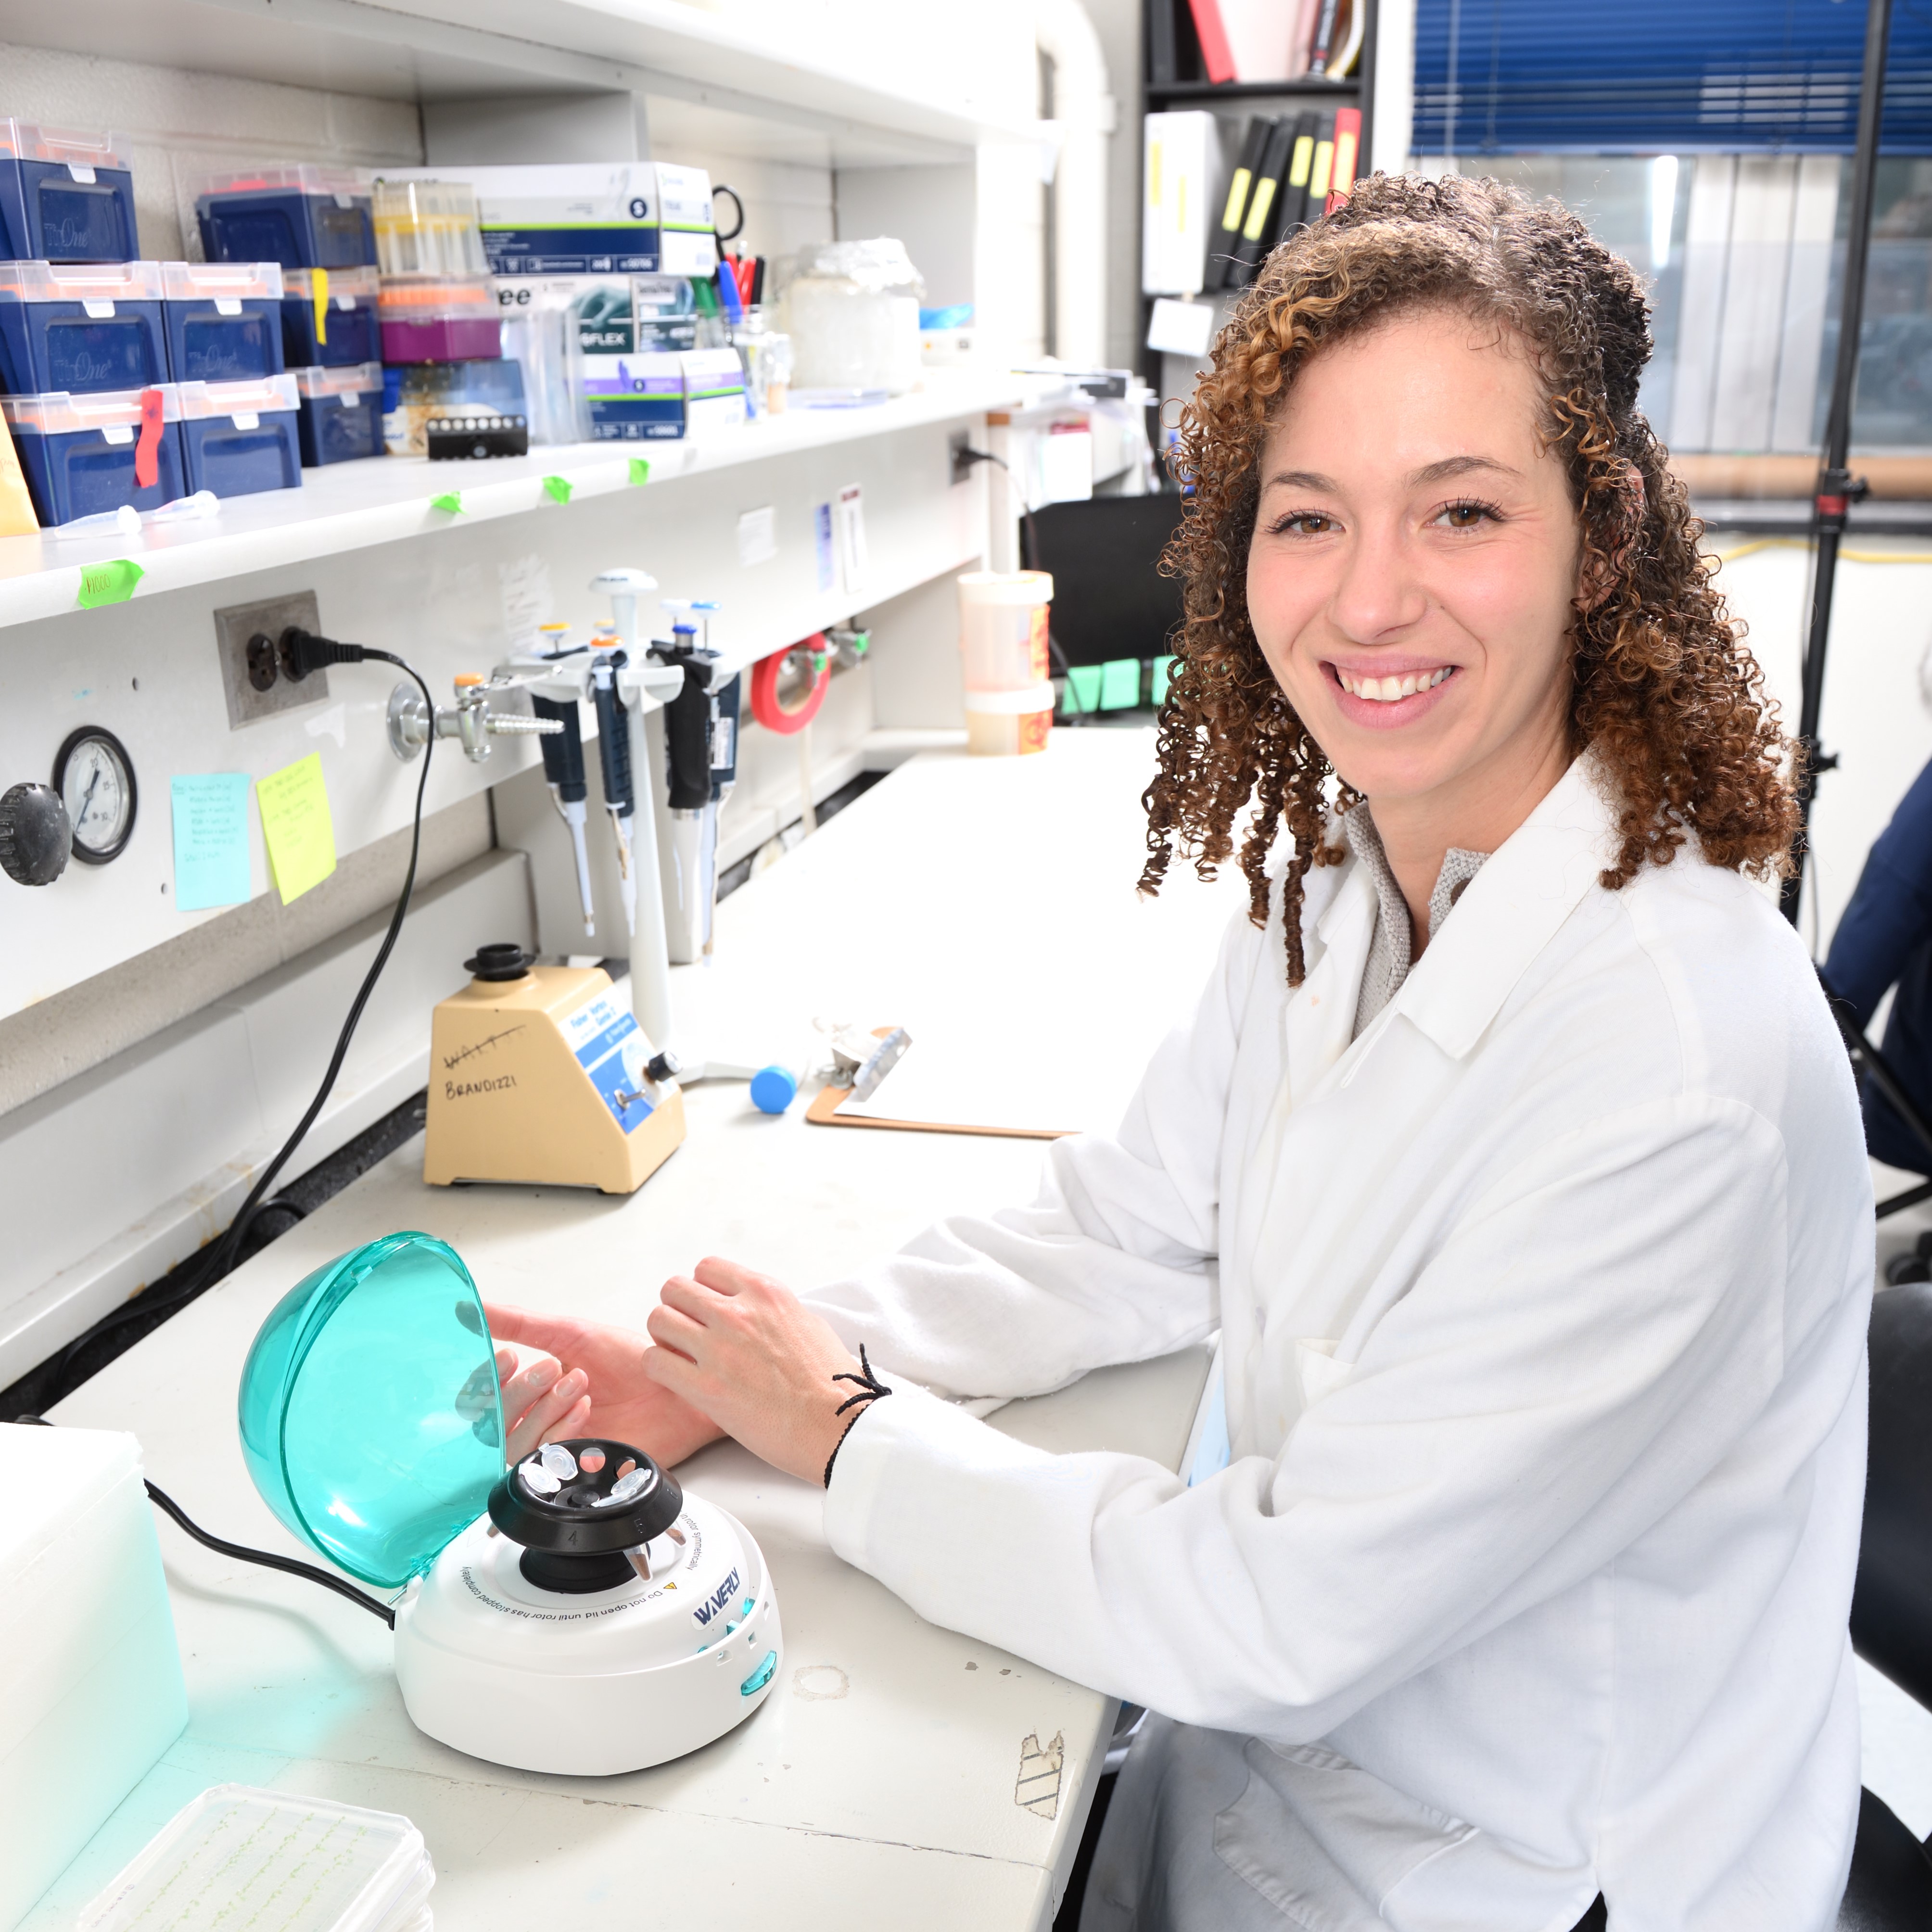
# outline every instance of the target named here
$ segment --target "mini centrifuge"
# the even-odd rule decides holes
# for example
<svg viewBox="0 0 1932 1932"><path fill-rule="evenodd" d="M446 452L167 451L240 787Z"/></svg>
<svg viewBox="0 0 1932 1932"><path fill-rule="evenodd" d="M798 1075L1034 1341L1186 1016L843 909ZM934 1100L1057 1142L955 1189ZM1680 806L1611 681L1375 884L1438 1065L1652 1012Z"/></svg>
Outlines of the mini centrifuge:
<svg viewBox="0 0 1932 1932"><path fill-rule="evenodd" d="M566 1774L608 1774L643 1768L693 1751L742 1722L766 1696L783 1659L779 1615L760 1552L747 1529L724 1509L689 1494L640 1450L619 1442L583 1438L550 1444L506 1470L500 1388L481 1300L460 1258L433 1237L406 1232L370 1243L317 1269L280 1301L257 1335L242 1376L238 1413L244 1456L256 1487L285 1526L340 1570L400 1598L394 1605L396 1674L410 1718L423 1732L461 1750L507 1766Z"/></svg>

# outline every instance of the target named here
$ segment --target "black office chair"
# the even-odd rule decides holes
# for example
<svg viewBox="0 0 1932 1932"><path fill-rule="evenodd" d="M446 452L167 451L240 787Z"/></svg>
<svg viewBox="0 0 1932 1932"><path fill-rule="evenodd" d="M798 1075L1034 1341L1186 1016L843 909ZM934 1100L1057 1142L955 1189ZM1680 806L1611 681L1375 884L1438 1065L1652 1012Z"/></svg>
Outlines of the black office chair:
<svg viewBox="0 0 1932 1932"><path fill-rule="evenodd" d="M1183 616L1180 580L1159 573L1159 558L1180 520L1184 498L1172 492L1135 496L1106 496L1048 505L1032 513L1023 526L1022 554L1028 567L1048 571L1055 581L1051 620L1053 639L1066 664L1090 665L1126 658L1149 660L1170 652L1168 638Z"/></svg>
<svg viewBox="0 0 1932 1932"><path fill-rule="evenodd" d="M1932 1708L1932 1283L1911 1283L1880 1290L1874 1303L1870 1332L1870 1450L1862 1540L1851 1615L1852 1640L1858 1654L1921 1704ZM1838 1932L1922 1932L1932 1924L1932 1853L1880 1799L1862 1791L1850 1882L1838 1920Z"/></svg>

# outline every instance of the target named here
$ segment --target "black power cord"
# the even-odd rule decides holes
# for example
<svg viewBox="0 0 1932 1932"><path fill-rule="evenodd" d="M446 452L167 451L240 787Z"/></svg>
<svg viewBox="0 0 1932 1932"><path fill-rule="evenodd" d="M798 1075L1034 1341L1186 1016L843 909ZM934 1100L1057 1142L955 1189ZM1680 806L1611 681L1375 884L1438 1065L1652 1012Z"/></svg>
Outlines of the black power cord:
<svg viewBox="0 0 1932 1932"><path fill-rule="evenodd" d="M144 1478L144 1486L149 1498L195 1540L218 1553L299 1576L328 1588L382 1618L393 1630L394 1624L394 1609L335 1575L306 1562L226 1541L200 1528L167 1494ZM18 1426L56 1426L38 1414L19 1414L10 1419Z"/></svg>
<svg viewBox="0 0 1932 1932"><path fill-rule="evenodd" d="M56 1360L64 1372L84 1346L127 1323L182 1306L220 1279L235 1265L247 1234L274 1183L318 1117L334 1088L365 1006L394 950L411 901L418 867L426 787L434 742L434 731L426 742L413 812L411 847L406 877L385 936L352 1004L322 1081L304 1114L256 1180L224 1234L207 1252L208 1261L160 1298L138 1294L82 1332L61 1352ZM292 626L283 632L274 649L284 673L296 682L328 665L379 661L398 668L418 686L432 718L436 710L428 686L413 667L400 656L379 649L329 640Z"/></svg>

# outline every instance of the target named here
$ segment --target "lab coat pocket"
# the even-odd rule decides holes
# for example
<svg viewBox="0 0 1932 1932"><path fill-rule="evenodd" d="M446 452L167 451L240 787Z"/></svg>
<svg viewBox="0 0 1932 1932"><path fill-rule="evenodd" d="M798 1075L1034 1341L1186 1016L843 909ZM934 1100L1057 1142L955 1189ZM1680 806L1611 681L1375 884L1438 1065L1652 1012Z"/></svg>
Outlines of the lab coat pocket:
<svg viewBox="0 0 1932 1932"><path fill-rule="evenodd" d="M1475 1828L1400 1792L1339 1754L1318 1744L1279 1750L1250 1738L1244 1748L1251 1774L1240 1798L1215 1819L1214 1848L1221 1861L1293 1923L1312 1932L1386 1932L1381 1907L1399 1885L1423 1864L1474 1835Z"/></svg>
<svg viewBox="0 0 1932 1932"><path fill-rule="evenodd" d="M1300 1339L1295 1342L1295 1366L1302 1394L1304 1411L1346 1381L1352 1372L1354 1364L1336 1360L1334 1353L1339 1342L1336 1340Z"/></svg>

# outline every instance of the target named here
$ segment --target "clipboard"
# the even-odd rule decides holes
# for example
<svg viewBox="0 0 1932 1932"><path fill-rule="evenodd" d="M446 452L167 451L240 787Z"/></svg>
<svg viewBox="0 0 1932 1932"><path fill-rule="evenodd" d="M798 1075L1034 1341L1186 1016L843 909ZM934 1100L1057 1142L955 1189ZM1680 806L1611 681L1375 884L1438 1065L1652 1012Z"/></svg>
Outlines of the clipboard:
<svg viewBox="0 0 1932 1932"><path fill-rule="evenodd" d="M977 1124L950 1124L925 1120L899 1120L844 1114L839 1111L854 1092L850 1087L830 1085L822 1088L808 1106L805 1118L809 1124L822 1126L878 1129L1051 1140L1069 1136L1079 1130L996 1126ZM874 1037L883 1038L893 1030L889 1027L874 1029Z"/></svg>

